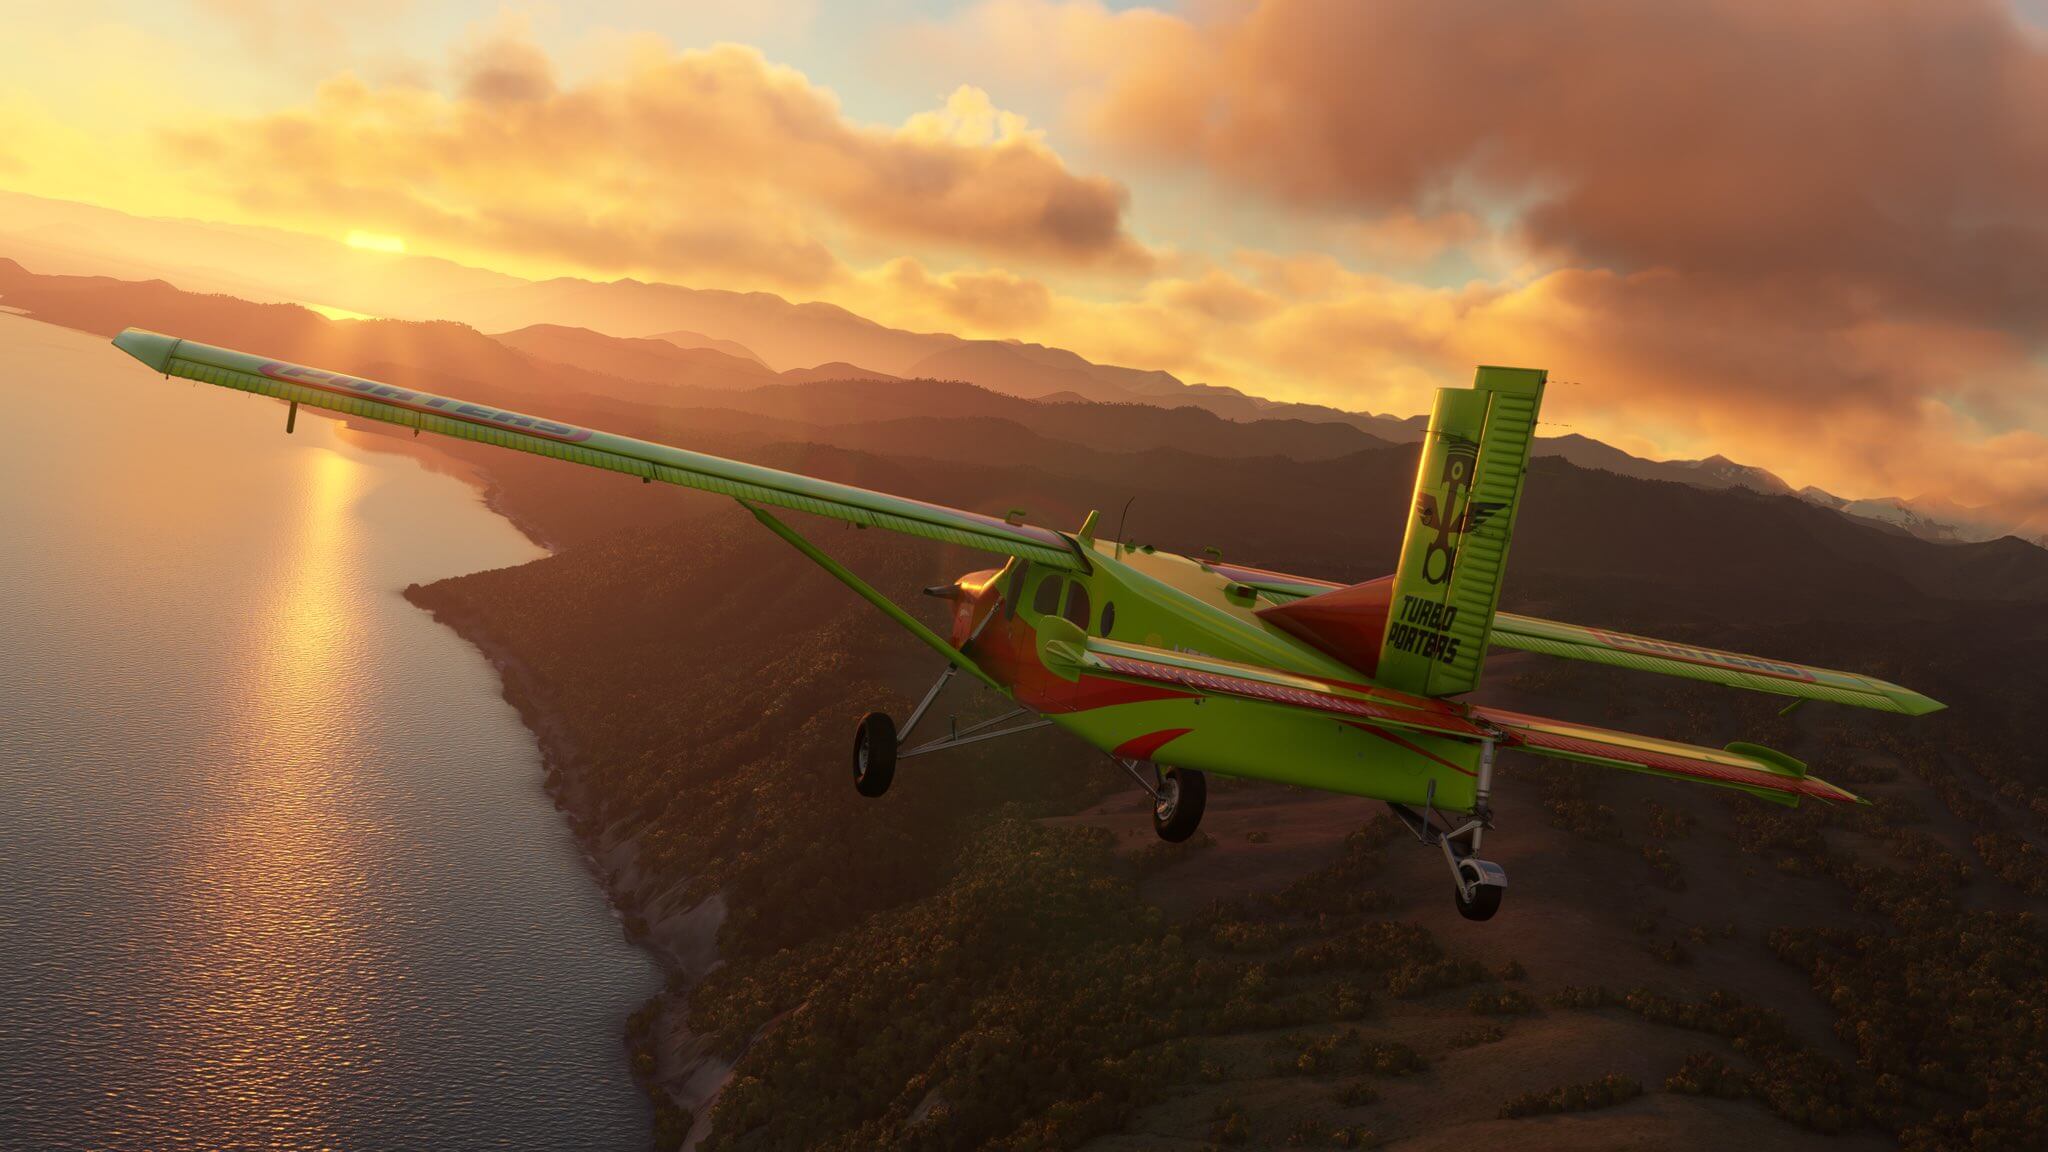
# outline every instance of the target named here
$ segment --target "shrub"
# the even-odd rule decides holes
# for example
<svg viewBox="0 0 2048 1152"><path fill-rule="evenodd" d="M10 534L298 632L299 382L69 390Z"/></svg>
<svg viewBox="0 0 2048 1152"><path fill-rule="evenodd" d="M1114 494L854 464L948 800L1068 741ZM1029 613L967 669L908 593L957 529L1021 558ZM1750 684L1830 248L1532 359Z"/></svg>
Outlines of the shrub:
<svg viewBox="0 0 2048 1152"><path fill-rule="evenodd" d="M1500 1110L1500 1118L1509 1119L1539 1115L1591 1110L1613 1106L1641 1095L1642 1089L1635 1080L1615 1073L1594 1082L1560 1087L1544 1092L1525 1093L1510 1100Z"/></svg>
<svg viewBox="0 0 2048 1152"><path fill-rule="evenodd" d="M1449 1042L1454 1049L1465 1049L1499 1041L1505 1038L1506 1032L1502 1026L1495 1024L1485 1024L1466 1029L1454 1035Z"/></svg>
<svg viewBox="0 0 2048 1152"><path fill-rule="evenodd" d="M1210 1130L1210 1138L1218 1144L1233 1145L1245 1143L1250 1137L1250 1125L1248 1115L1233 1101L1228 1101L1217 1107Z"/></svg>
<svg viewBox="0 0 2048 1152"><path fill-rule="evenodd" d="M1362 1041L1361 1053L1365 1070L1376 1075L1397 1077L1426 1070L1427 1062L1409 1046L1395 1041Z"/></svg>
<svg viewBox="0 0 2048 1152"><path fill-rule="evenodd" d="M1354 1080L1342 1086L1336 1094L1336 1100L1342 1107L1358 1107L1373 1103L1380 1097L1377 1090L1368 1080Z"/></svg>
<svg viewBox="0 0 2048 1152"><path fill-rule="evenodd" d="M1725 1099L1736 1099L1748 1094L1748 1077L1730 1067L1718 1056L1710 1052L1700 1052L1689 1055L1679 1070L1665 1081L1664 1090L1676 1093L1709 1096Z"/></svg>
<svg viewBox="0 0 2048 1152"><path fill-rule="evenodd" d="M1532 1012L1536 1005L1526 993L1516 989L1509 989L1496 992L1477 992L1470 997L1467 1004L1468 1009L1475 1014L1491 1016L1522 1015Z"/></svg>
<svg viewBox="0 0 2048 1152"><path fill-rule="evenodd" d="M1272 1070L1277 1074L1291 1074L1310 1075L1334 1071L1337 1064L1339 1047L1344 1041L1357 1039L1354 1030L1342 1035L1333 1034L1305 1040L1295 1037L1288 1038L1288 1043L1298 1045L1297 1050L1289 1056L1277 1059L1272 1063Z"/></svg>
<svg viewBox="0 0 2048 1152"><path fill-rule="evenodd" d="M1566 986L1548 997L1549 1004L1561 1008L1587 1010L1602 1008L1616 1003L1615 997L1603 986L1582 987Z"/></svg>
<svg viewBox="0 0 2048 1152"><path fill-rule="evenodd" d="M1389 991L1398 997L1411 998L1481 982L1489 978L1485 968L1476 962L1468 960L1436 959L1408 963L1389 973L1387 980Z"/></svg>
<svg viewBox="0 0 2048 1152"><path fill-rule="evenodd" d="M1660 845L1644 845L1640 850L1641 856L1650 867L1655 880L1661 887L1674 892L1683 892L1687 886L1682 867L1674 856Z"/></svg>
<svg viewBox="0 0 2048 1152"><path fill-rule="evenodd" d="M1298 1122L1288 1138L1287 1145L1295 1147L1321 1146L1343 1148L1367 1148L1378 1144L1377 1136L1369 1129L1361 1126L1345 1127L1331 1127L1322 1121L1310 1118Z"/></svg>

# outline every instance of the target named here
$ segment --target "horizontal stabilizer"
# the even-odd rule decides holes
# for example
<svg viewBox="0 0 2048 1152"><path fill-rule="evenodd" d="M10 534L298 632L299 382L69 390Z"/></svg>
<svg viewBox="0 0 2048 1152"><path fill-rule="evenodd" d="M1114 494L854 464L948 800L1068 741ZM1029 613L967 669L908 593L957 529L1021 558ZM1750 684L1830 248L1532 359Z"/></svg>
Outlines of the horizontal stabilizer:
<svg viewBox="0 0 2048 1152"><path fill-rule="evenodd" d="M1497 613L1490 639L1494 646L1653 672L1788 696L1825 701L1908 715L1920 715L1943 709L1942 704L1910 689L1867 676L1505 613Z"/></svg>
<svg viewBox="0 0 2048 1152"><path fill-rule="evenodd" d="M1492 646L1604 664L1804 699L1812 699L1907 715L1922 715L1944 709L1945 705L1911 689L1868 676L1497 611L1488 640ZM1337 583L1248 567L1218 565L1215 569L1233 581L1252 588L1273 605L1291 605L1347 590ZM1329 645L1312 640L1327 651Z"/></svg>
<svg viewBox="0 0 2048 1152"><path fill-rule="evenodd" d="M1784 754L1746 743L1715 749L1482 707L1472 707L1377 687L1312 678L1209 657L1089 637L1071 654L1075 664L1096 673L1311 711L1365 727L1405 729L1470 741L1492 738L1505 747L1568 760L1667 776L1741 790L1775 802L1793 804L1804 796L1835 802L1857 802L1857 796L1805 773L1804 765Z"/></svg>
<svg viewBox="0 0 2048 1152"><path fill-rule="evenodd" d="M1679 778L1743 790L1766 799L1792 804L1803 796L1834 802L1861 802L1854 794L1806 774L1804 764L1782 753L1753 744L1735 743L1718 750L1579 724L1479 707L1473 715L1503 731L1510 746L1552 757Z"/></svg>

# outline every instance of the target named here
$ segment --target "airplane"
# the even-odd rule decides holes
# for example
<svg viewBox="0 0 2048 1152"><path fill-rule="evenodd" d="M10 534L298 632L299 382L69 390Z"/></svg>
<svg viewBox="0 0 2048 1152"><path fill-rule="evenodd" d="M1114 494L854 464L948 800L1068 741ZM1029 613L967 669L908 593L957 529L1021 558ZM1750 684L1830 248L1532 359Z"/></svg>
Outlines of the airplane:
<svg viewBox="0 0 2048 1152"><path fill-rule="evenodd" d="M901 760L1053 725L1105 753L1150 795L1155 833L1173 843L1193 836L1204 812L1207 772L1384 800L1423 845L1440 849L1463 917L1490 920L1504 898L1506 872L1478 854L1490 828L1495 753L1502 748L1715 785L1784 804L1858 801L1784 753L1742 741L1717 750L1462 702L1477 685L1490 648L1521 650L1791 696L1918 716L1944 707L1922 694L1870 677L1501 612L1498 598L1547 374L1538 369L1479 367L1473 387L1438 389L1424 441L1403 545L1394 574L1348 586L1100 537L1095 511L1072 533L1034 525L1018 510L997 518L130 328L112 342L157 372L287 401L287 433L304 405L732 497L764 525L939 654L947 663L900 727L883 711L859 719L852 743L852 781L861 796L883 796ZM1004 562L924 591L950 603L950 630L943 636L864 581L770 511L774 507L996 553ZM959 672L1009 699L1015 709L907 748L903 744Z"/></svg>

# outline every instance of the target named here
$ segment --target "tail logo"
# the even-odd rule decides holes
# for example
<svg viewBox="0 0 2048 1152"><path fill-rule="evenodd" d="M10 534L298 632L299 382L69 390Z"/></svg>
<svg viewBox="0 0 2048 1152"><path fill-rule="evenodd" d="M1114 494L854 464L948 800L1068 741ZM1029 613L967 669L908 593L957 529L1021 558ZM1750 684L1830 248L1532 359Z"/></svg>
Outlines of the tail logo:
<svg viewBox="0 0 2048 1152"><path fill-rule="evenodd" d="M1424 555L1423 576L1429 584L1445 584L1452 575L1463 535L1477 529L1507 506L1502 502L1472 502L1471 493L1478 452L1477 442L1458 437L1448 437L1439 482L1439 491L1422 493L1418 496L1416 512L1419 524L1436 532Z"/></svg>

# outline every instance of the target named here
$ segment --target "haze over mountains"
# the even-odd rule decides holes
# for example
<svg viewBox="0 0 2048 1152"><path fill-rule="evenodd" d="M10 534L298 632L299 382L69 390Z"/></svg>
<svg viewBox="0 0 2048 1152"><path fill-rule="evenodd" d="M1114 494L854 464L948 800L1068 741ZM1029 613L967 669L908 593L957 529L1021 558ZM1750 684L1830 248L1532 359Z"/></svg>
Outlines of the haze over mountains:
<svg viewBox="0 0 2048 1152"><path fill-rule="evenodd" d="M182 288L261 302L297 302L333 313L461 322L488 333L507 348L572 369L662 387L729 390L832 380L954 379L1020 399L1198 409L1230 421L1279 420L1345 427L1377 442L1411 442L1422 435L1423 417L1400 418L1256 398L1232 388L1183 382L1171 373L1097 364L1062 348L888 328L831 304L790 302L778 296L622 280L602 284L568 277L536 282L427 257L371 251L296 233L193 221L145 219L102 208L0 191L0 252L36 272L169 280ZM1796 494L1819 505L1936 541L1983 541L2010 534L2048 548L2048 523L2025 523L1994 508L1971 508L1938 498L1849 500L1812 488ZM1703 460L1650 461L1577 434L1540 438L1536 452L1624 475L1711 488L1742 487L1770 495L1793 491L1774 474L1715 455ZM1327 431L1301 434L1328 448L1343 436ZM224 336L220 343L255 347L253 338Z"/></svg>

